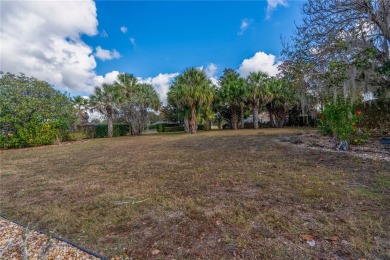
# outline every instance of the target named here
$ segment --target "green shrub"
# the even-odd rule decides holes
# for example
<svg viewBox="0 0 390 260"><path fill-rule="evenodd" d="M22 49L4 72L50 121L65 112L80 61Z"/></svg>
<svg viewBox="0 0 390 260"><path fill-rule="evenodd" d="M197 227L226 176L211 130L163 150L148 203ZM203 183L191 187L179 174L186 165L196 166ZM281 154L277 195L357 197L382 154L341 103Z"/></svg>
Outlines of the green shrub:
<svg viewBox="0 0 390 260"><path fill-rule="evenodd" d="M326 105L324 111L319 115L320 121L321 133L325 135L331 135L340 140L345 140L353 144L360 144L365 142L368 137L368 133L364 133L359 127L359 123L361 116L362 118L361 112L356 103L352 103L351 101L347 100L340 99L335 102L331 102Z"/></svg>
<svg viewBox="0 0 390 260"><path fill-rule="evenodd" d="M56 121L48 121L44 122L41 118L34 116L30 121L26 122L23 126L17 125L14 131L6 134L0 134L0 140L1 148L16 148L34 146L38 146L51 144L58 143L63 140L66 135L66 129L63 129L63 123Z"/></svg>
<svg viewBox="0 0 390 260"><path fill-rule="evenodd" d="M169 126L164 127L164 132L183 132L184 130L184 126Z"/></svg>
<svg viewBox="0 0 390 260"><path fill-rule="evenodd" d="M18 136L24 141L25 141L28 146L38 146L43 145L52 144L56 141L59 142L62 138L59 130L50 122L46 122L42 124L35 124L35 122L30 122L25 125L25 127L18 130Z"/></svg>
<svg viewBox="0 0 390 260"><path fill-rule="evenodd" d="M25 76L22 74L18 76L13 74L0 72L0 148L13 148L51 144L62 141L70 127L77 119L76 112L71 99L66 93L62 93L54 89L49 83Z"/></svg>
<svg viewBox="0 0 390 260"><path fill-rule="evenodd" d="M157 124L156 127L157 132L160 132L158 133L164 132L165 124L161 123L162 124Z"/></svg>
<svg viewBox="0 0 390 260"><path fill-rule="evenodd" d="M79 141L83 139L87 138L87 137L86 133L82 132L71 132L67 133L67 134L65 138L65 140L70 141Z"/></svg>
<svg viewBox="0 0 390 260"><path fill-rule="evenodd" d="M96 129L96 125L92 124L80 124L76 126L77 130L76 132L78 133L82 133L84 137L82 138L94 138L95 136Z"/></svg>
<svg viewBox="0 0 390 260"><path fill-rule="evenodd" d="M181 128L176 124L162 123L160 123L156 125L156 129L158 133L165 132L169 132L184 131L184 127ZM178 130L178 129L182 129L183 130Z"/></svg>
<svg viewBox="0 0 390 260"><path fill-rule="evenodd" d="M360 125L368 129L377 131L382 134L390 132L390 98L382 98L368 102L366 102L360 107L362 111L362 117L360 120Z"/></svg>
<svg viewBox="0 0 390 260"><path fill-rule="evenodd" d="M125 124L114 124L113 127L113 136L115 137L120 136L124 136L129 132L130 128L130 126ZM107 137L108 133L108 125L106 124L100 124L102 125L97 125L95 128L95 137L99 138L103 137Z"/></svg>

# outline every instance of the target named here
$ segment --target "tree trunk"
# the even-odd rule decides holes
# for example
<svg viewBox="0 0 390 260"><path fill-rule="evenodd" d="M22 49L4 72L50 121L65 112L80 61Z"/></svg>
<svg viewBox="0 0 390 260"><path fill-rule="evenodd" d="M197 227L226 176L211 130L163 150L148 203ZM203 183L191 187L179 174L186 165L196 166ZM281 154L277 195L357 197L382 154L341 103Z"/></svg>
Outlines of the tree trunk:
<svg viewBox="0 0 390 260"><path fill-rule="evenodd" d="M222 118L219 122L218 120L218 129L221 130L223 126L223 121Z"/></svg>
<svg viewBox="0 0 390 260"><path fill-rule="evenodd" d="M384 63L389 60L389 45L387 40L384 40L382 46L384 55L383 56L383 61Z"/></svg>
<svg viewBox="0 0 390 260"><path fill-rule="evenodd" d="M284 112L284 109L279 108L275 108L270 111L270 115L272 119L273 126L277 128L281 128L284 126L286 115L287 115L285 110Z"/></svg>
<svg viewBox="0 0 390 260"><path fill-rule="evenodd" d="M240 106L240 129L243 129L244 127L244 106L242 103Z"/></svg>
<svg viewBox="0 0 390 260"><path fill-rule="evenodd" d="M206 131L211 130L211 120L207 119L206 120L203 130L208 130Z"/></svg>
<svg viewBox="0 0 390 260"><path fill-rule="evenodd" d="M259 128L258 119L259 105L259 101L257 100L254 105L253 108L253 123L254 129L258 129Z"/></svg>
<svg viewBox="0 0 390 260"><path fill-rule="evenodd" d="M346 80L344 80L343 85L343 94L344 100L347 100L348 96L348 85Z"/></svg>
<svg viewBox="0 0 390 260"><path fill-rule="evenodd" d="M147 109L142 107L140 110L140 118L139 123L139 127L138 131L139 129L138 135L142 135L143 132L146 126L147 122L148 115L147 114Z"/></svg>
<svg viewBox="0 0 390 260"><path fill-rule="evenodd" d="M237 108L234 104L232 107L231 105L231 118L232 128L233 130L237 130L238 118L237 112Z"/></svg>
<svg viewBox="0 0 390 260"><path fill-rule="evenodd" d="M356 91L357 93L356 79L357 69L356 71L356 66L353 66L352 71L351 84L352 82L352 95L351 95L353 103L356 99L357 94Z"/></svg>
<svg viewBox="0 0 390 260"><path fill-rule="evenodd" d="M184 116L184 129L185 133L190 133L190 129L188 116Z"/></svg>
<svg viewBox="0 0 390 260"><path fill-rule="evenodd" d="M333 88L333 100L335 104L337 101L337 95L338 97L337 89L337 85L335 84Z"/></svg>
<svg viewBox="0 0 390 260"><path fill-rule="evenodd" d="M107 134L109 138L113 137L113 114L112 107L107 107L107 116L108 130Z"/></svg>
<svg viewBox="0 0 390 260"><path fill-rule="evenodd" d="M191 108L191 115L190 128L190 132L191 134L195 134L197 130L196 119L196 107L193 105Z"/></svg>
<svg viewBox="0 0 390 260"><path fill-rule="evenodd" d="M302 94L301 99L301 107L302 121L302 125L305 125L306 121L305 123L306 116L305 118L306 111L305 110L306 104L306 100L304 96Z"/></svg>

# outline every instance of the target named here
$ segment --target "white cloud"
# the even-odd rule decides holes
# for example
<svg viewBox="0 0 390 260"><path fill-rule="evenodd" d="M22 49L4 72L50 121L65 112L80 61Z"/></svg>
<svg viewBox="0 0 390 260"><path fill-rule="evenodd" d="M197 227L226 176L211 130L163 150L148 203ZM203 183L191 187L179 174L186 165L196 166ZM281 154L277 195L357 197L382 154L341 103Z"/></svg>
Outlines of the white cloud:
<svg viewBox="0 0 390 260"><path fill-rule="evenodd" d="M282 64L280 63L282 62L276 62L276 58L275 56L271 54L267 54L263 52L257 52L254 56L248 59L244 59L240 66L238 71L242 77L246 77L249 73L254 72L259 72L259 71L267 73L271 76L275 76L278 72L278 65Z"/></svg>
<svg viewBox="0 0 390 260"><path fill-rule="evenodd" d="M202 70L203 70L208 78L209 79L210 79L213 85L219 86L219 81L216 76L216 72L218 71L218 67L213 63L211 63L207 65L206 70L203 66L197 67L197 69Z"/></svg>
<svg viewBox="0 0 390 260"><path fill-rule="evenodd" d="M0 51L0 70L17 74L21 72L29 76L33 76L46 81L60 89L78 93L87 93L93 90L92 81L95 76L96 61L92 54L93 49L82 41L80 37L83 33L90 36L98 34L97 27L98 23L95 3L91 0L84 1L43 1L38 3L34 1L2 1L0 11L1 18L0 29L1 46Z"/></svg>
<svg viewBox="0 0 390 260"><path fill-rule="evenodd" d="M209 78L214 77L215 77L216 73L218 69L218 68L215 64L211 63L206 67L205 72L206 74Z"/></svg>
<svg viewBox="0 0 390 260"><path fill-rule="evenodd" d="M121 32L125 34L126 32L127 34L128 28L124 26L123 26L121 27L120 28Z"/></svg>
<svg viewBox="0 0 390 260"><path fill-rule="evenodd" d="M159 96L161 101L165 104L166 104L167 100L167 94L169 90L170 85L174 78L180 74L178 73L171 73L161 74L160 72L160 74L154 77L145 78L145 79L140 78L140 81L144 83L152 84L154 87Z"/></svg>
<svg viewBox="0 0 390 260"><path fill-rule="evenodd" d="M286 7L288 6L287 1L288 0L267 0L267 6L266 15L266 19L270 19L272 11L275 9L280 5Z"/></svg>
<svg viewBox="0 0 390 260"><path fill-rule="evenodd" d="M135 38L131 37L129 39L131 44L135 47L136 45Z"/></svg>
<svg viewBox="0 0 390 260"><path fill-rule="evenodd" d="M114 83L117 79L117 78L120 73L117 71L111 71L113 72L106 73L106 75L104 77L99 75L99 76L94 77L93 81L93 85L96 86L100 87L103 83L110 84Z"/></svg>
<svg viewBox="0 0 390 260"><path fill-rule="evenodd" d="M253 22L253 19L246 18L241 21L240 30L238 33L240 35L242 35L246 30Z"/></svg>
<svg viewBox="0 0 390 260"><path fill-rule="evenodd" d="M93 55L103 61L107 60L118 59L121 57L120 53L114 49L112 51L103 49L102 50L101 46L97 46L99 47L96 47L96 53Z"/></svg>

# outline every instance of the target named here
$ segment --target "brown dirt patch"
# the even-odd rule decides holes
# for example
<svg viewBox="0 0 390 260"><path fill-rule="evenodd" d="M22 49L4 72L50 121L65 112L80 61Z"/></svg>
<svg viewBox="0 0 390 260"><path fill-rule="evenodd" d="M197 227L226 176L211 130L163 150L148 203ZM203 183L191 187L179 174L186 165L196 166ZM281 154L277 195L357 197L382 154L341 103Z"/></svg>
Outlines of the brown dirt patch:
<svg viewBox="0 0 390 260"><path fill-rule="evenodd" d="M119 256L139 259L152 258L247 258L251 259L278 258L377 258L385 259L390 257L390 171L390 163L318 150L275 142L276 135L296 134L297 129L261 129L259 130L219 131L202 132L196 135L164 134L106 139L98 139L65 146L51 146L44 149L29 149L1 151L1 170L0 211L26 224L60 235L106 256ZM312 235L316 244L312 248L301 235Z"/></svg>

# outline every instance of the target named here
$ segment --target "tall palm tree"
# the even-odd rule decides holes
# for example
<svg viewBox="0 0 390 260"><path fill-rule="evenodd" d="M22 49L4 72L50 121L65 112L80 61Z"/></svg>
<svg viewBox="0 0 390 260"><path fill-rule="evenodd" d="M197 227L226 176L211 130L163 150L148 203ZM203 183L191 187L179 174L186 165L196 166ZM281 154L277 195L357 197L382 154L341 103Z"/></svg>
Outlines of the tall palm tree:
<svg viewBox="0 0 390 260"><path fill-rule="evenodd" d="M117 76L117 79L114 84L119 85L122 92L123 92L123 96L121 97L125 100L121 100L124 102L129 101L132 97L135 92L136 92L138 84L139 84L138 80L133 74L127 73L122 73Z"/></svg>
<svg viewBox="0 0 390 260"><path fill-rule="evenodd" d="M82 123L88 123L89 116L86 110L88 109L89 100L86 98L80 96L76 96L74 97L73 97L72 101L77 110L77 113L79 118L78 123L84 124Z"/></svg>
<svg viewBox="0 0 390 260"><path fill-rule="evenodd" d="M185 133L190 133L189 120L188 120L190 113L190 109L185 102L183 98L182 89L174 82L170 88L169 92L167 94L167 100L169 105L176 109L177 109L179 119L183 119L184 123L184 129Z"/></svg>
<svg viewBox="0 0 390 260"><path fill-rule="evenodd" d="M243 104L246 91L246 83L244 79L240 78L239 74L235 70L231 69L225 69L221 78L220 79L221 88L219 89L218 96L225 104L229 106L231 113L232 129L236 130L238 122L238 112L242 104Z"/></svg>
<svg viewBox="0 0 390 260"><path fill-rule="evenodd" d="M108 136L110 139L113 135L113 116L115 112L115 108L121 99L122 95L119 87L115 84L103 84L101 88L99 87L95 87L94 95L91 95L90 99L90 103L93 109L97 110L101 113L106 115L107 119L108 127Z"/></svg>
<svg viewBox="0 0 390 260"><path fill-rule="evenodd" d="M141 135L146 125L147 121L147 110L150 109L158 110L160 106L160 101L157 93L151 84L139 83L138 79L132 74L126 73L119 74L116 82L115 83L120 89L122 93L121 104L121 108L124 116L126 120L130 125L132 134Z"/></svg>
<svg viewBox="0 0 390 260"><path fill-rule="evenodd" d="M138 84L133 98L133 103L138 113L137 135L141 135L144 128L145 128L147 121L147 110L149 109L158 110L161 105L158 94L157 93L151 84L141 83L143 84Z"/></svg>
<svg viewBox="0 0 390 260"><path fill-rule="evenodd" d="M279 128L283 127L287 116L289 112L294 106L298 105L300 100L299 97L299 93L296 89L292 83L284 79L271 78L268 84L270 96L269 102L265 105L269 113L271 122L273 126Z"/></svg>
<svg viewBox="0 0 390 260"><path fill-rule="evenodd" d="M189 122L189 133L194 134L197 130L197 111L199 111L202 106L209 106L215 97L211 82L207 78L205 72L199 69L195 68L188 68L180 75L176 77L169 94L171 101L184 110L190 111Z"/></svg>
<svg viewBox="0 0 390 260"><path fill-rule="evenodd" d="M267 85L268 77L267 73L259 72L253 72L248 75L247 80L247 85L248 85L246 98L252 106L253 113L253 121L254 129L258 129L258 117L260 102L264 104L268 102L270 95Z"/></svg>

